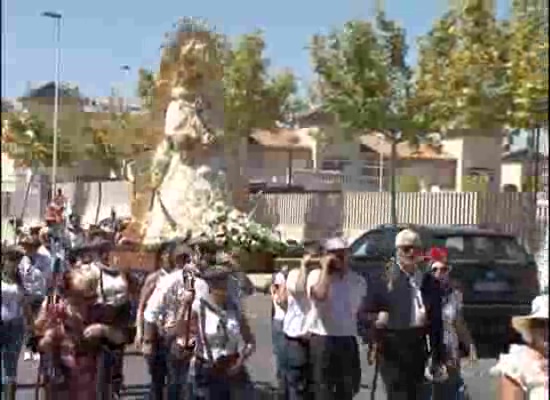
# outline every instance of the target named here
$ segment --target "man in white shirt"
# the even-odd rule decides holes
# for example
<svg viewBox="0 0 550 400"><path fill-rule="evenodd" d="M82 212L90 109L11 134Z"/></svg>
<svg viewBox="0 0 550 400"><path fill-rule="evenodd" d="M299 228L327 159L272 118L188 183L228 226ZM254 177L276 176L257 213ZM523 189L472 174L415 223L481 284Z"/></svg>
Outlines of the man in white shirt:
<svg viewBox="0 0 550 400"><path fill-rule="evenodd" d="M330 238L323 245L326 254L321 258L321 268L311 271L307 276L306 291L311 303L311 309L308 317L310 358L313 400L351 400L359 391L361 374L358 343L356 338L357 334L357 318L360 307L366 294L367 287L364 278L350 269L348 262L348 244L343 238Z"/></svg>
<svg viewBox="0 0 550 400"><path fill-rule="evenodd" d="M306 293L306 282L309 270L316 265L312 261L312 256L319 254L318 246L311 244L306 246L304 255L299 268L292 269L288 274L286 282L287 294L287 310L284 317L283 328L285 339L285 392L287 400L301 400L311 398L309 389L309 348L307 318L310 308L310 302Z"/></svg>
<svg viewBox="0 0 550 400"><path fill-rule="evenodd" d="M155 289L161 280L170 275L173 271L178 270L176 277L181 276L181 269L184 265L178 265L178 260L185 254L190 255L190 250L184 243L166 242L160 245L157 255L158 270L150 274L147 278L141 290L136 322L137 328L137 332L135 342L137 348L141 349L143 336L144 322L144 315L145 309ZM149 398L152 400L162 400L164 390L166 383L170 384L170 381L166 382L167 376L170 376L169 353L169 344L162 336L157 336L151 351L147 351L146 359L151 377L151 381Z"/></svg>
<svg viewBox="0 0 550 400"><path fill-rule="evenodd" d="M194 278L194 295L195 299L208 296L209 290L207 282L200 278L200 269L189 265L182 270L178 269L160 278L148 301L143 314L144 325L142 351L145 357L150 357L154 352L154 344L161 336L166 343L167 348L171 348L175 338L175 332L177 323L180 319L185 317L185 307L189 300L186 295L190 292L189 283L190 272L193 271L198 274ZM169 355L168 368L169 398L178 398L182 391L188 391L187 374L189 364L188 360L182 360ZM239 296L236 288L228 288L230 296L235 306L241 307ZM206 255L203 251L204 256L212 258L210 254Z"/></svg>

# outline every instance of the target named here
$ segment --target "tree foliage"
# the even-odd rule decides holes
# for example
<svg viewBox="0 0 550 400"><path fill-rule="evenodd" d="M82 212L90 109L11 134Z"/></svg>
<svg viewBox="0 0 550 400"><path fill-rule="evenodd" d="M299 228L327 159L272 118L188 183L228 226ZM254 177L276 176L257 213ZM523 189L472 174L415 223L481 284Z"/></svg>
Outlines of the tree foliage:
<svg viewBox="0 0 550 400"><path fill-rule="evenodd" d="M287 120L297 104L292 97L296 91L296 83L293 74L287 71L274 75L269 74L269 62L264 55L266 45L261 31L240 36L234 43L226 41L224 60L224 75L223 79L224 91L224 134L231 138L235 135L248 137L256 129L270 129L275 127L277 122L281 122Z"/></svg>
<svg viewBox="0 0 550 400"><path fill-rule="evenodd" d="M394 132L410 133L414 130L413 121L410 114L411 87L410 82L410 69L405 60L407 49L405 41L405 31L394 22L386 18L385 13L379 13L375 22L356 20L347 22L341 30L335 30L327 35L318 35L313 38L311 49L313 66L318 78L316 93L322 108L327 112L335 116L348 138L356 134L362 135L371 130L388 133L390 137L395 138Z"/></svg>
<svg viewBox="0 0 550 400"><path fill-rule="evenodd" d="M546 18L542 10L547 4L547 0L514 0L512 6L512 17L509 27L509 59L508 72L511 101L509 116L509 123L513 128L522 129L530 128L548 118L546 111L540 110L537 106L541 99L547 98L548 92L548 34L545 30Z"/></svg>
<svg viewBox="0 0 550 400"><path fill-rule="evenodd" d="M508 80L509 64L509 29L506 23L497 21L493 8L488 6L484 0L471 0L448 12L440 19L436 21L430 32L419 40L419 56L416 79L416 104L418 113L428 122L433 129L442 132L455 129L483 132L493 132L502 128L507 124L510 100L510 93Z"/></svg>
<svg viewBox="0 0 550 400"><path fill-rule="evenodd" d="M38 168L51 167L53 159L53 130L49 129L43 121L35 115L29 114L13 114L3 123L2 134L2 149L15 161L18 166L36 169ZM57 154L59 166L67 166L79 158L73 153L73 147L67 139L60 135L58 137L58 149Z"/></svg>
<svg viewBox="0 0 550 400"><path fill-rule="evenodd" d="M140 68L138 72L138 79L137 94L141 100L141 104L144 109L151 112L153 106L155 85L155 78L154 74L150 69Z"/></svg>

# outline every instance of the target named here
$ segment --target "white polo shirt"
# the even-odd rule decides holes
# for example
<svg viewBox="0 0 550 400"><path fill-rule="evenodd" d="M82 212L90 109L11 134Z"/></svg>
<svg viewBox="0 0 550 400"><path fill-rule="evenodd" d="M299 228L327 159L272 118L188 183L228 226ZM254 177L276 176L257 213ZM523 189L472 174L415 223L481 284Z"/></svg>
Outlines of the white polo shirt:
<svg viewBox="0 0 550 400"><path fill-rule="evenodd" d="M293 338L304 337L308 332L307 317L311 307L310 302L305 291L297 292L297 283L300 271L298 267L289 272L286 283L287 287L287 308L283 323L283 330L286 335Z"/></svg>
<svg viewBox="0 0 550 400"><path fill-rule="evenodd" d="M318 301L312 298L311 293L312 288L317 284L321 276L321 270L317 269L310 272L307 278L306 290L311 303L311 308L308 317L308 329L310 333L322 336L355 336L358 334L357 329L357 315L363 299L366 294L367 287L366 282L363 277L350 270L342 277L335 275L331 276L331 282L328 297L325 301Z"/></svg>

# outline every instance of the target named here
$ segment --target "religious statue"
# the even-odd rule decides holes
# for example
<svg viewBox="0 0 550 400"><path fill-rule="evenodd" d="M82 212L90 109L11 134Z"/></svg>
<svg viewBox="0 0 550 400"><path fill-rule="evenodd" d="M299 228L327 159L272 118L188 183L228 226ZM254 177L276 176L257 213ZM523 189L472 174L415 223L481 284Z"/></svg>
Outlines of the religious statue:
<svg viewBox="0 0 550 400"><path fill-rule="evenodd" d="M208 155L210 149L223 130L223 94L221 83L221 72L213 50L214 42L209 32L197 30L184 30L178 32L174 44L165 52L161 65L160 81L171 86L171 93L165 116L164 137L157 149L153 160L151 188L153 192L146 223L144 225L143 244L151 244L176 237L200 234L204 226L204 214L216 202L225 201L224 175L213 167Z"/></svg>

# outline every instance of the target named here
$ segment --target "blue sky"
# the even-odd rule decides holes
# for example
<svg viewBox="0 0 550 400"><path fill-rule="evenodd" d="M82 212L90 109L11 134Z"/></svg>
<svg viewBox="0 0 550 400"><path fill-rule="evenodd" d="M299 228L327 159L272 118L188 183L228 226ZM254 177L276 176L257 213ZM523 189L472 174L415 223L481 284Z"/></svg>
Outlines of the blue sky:
<svg viewBox="0 0 550 400"><path fill-rule="evenodd" d="M28 82L52 80L54 75L54 36L53 21L39 16L41 12L48 10L61 12L64 16L62 31L62 80L77 83L84 94L91 96L108 96L112 87L117 87L128 95L134 91L137 68L142 67L156 67L159 57L159 49L163 36L182 15L206 18L217 30L230 35L236 35L260 28L265 32L268 45L267 55L271 58L274 69L290 67L305 84L312 77L306 45L313 34L326 31L352 18L371 16L375 0L280 0L276 1L246 0L202 0L192 1L158 0L153 1L107 0L84 1L80 0L2 0L3 11L2 76L2 96L17 97L25 92ZM388 14L407 29L412 47L415 37L426 32L435 18L447 8L447 0L386 0L385 5ZM509 0L499 0L499 14L503 13ZM129 65L133 70L128 74L123 74L120 65ZM409 57L414 60L414 47Z"/></svg>

